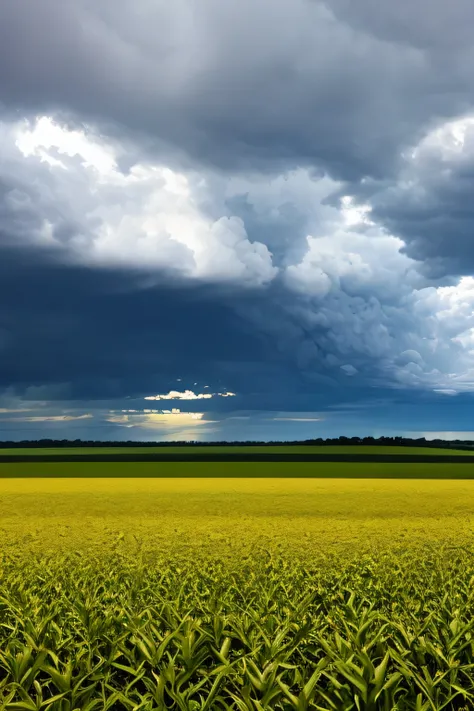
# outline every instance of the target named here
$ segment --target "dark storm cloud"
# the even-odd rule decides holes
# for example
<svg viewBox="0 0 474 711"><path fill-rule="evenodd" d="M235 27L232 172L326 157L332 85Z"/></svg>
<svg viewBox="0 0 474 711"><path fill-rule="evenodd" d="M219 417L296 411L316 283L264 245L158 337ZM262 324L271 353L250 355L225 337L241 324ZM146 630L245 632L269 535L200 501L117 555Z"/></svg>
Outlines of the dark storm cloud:
<svg viewBox="0 0 474 711"><path fill-rule="evenodd" d="M40 4L30 0L14 0L0 5L0 95L7 109L37 111L62 110L72 118L94 119L151 137L155 138L155 148L170 151L229 169L272 168L306 164L326 168L334 175L356 180L367 173L381 175L395 162L401 145L411 142L425 124L437 116L452 115L463 108L473 86L470 78L458 72L456 63L451 60L447 77L437 69L437 36L445 31L442 25L430 26L430 41L406 42L400 35L403 17L401 11L386 28L362 8L356 17L339 3L318 3L307 0L248 0L230 5L208 0L199 4L199 12L191 3L118 0L94 3L83 0L45 0ZM425 36L426 13L411 12L414 36Z"/></svg>
<svg viewBox="0 0 474 711"><path fill-rule="evenodd" d="M166 402L159 407L179 406L184 412L203 409L225 412L237 409L308 410L333 403L335 385L350 378L320 350L319 359L309 364L301 361L298 351L304 347L305 337L271 305L279 292L282 299L284 291L280 285L272 292L240 292L230 289L192 285L164 274L161 280L154 274L154 286L147 286L146 275L128 270L66 267L43 250L3 248L0 253L0 390L4 395L1 406L9 405L5 393L11 395L11 407L18 407L22 401L48 401L64 408L74 402L85 412L93 399L95 408L133 407L124 399L189 388L198 392L231 390L237 397L198 401ZM356 380L346 386L359 398L363 384ZM280 329L261 327L269 316L280 323ZM314 332L305 338L314 344L319 334ZM251 316L255 310L259 314L256 323Z"/></svg>
<svg viewBox="0 0 474 711"><path fill-rule="evenodd" d="M405 243L404 251L411 257L420 261L420 270L438 279L450 275L469 275L474 273L474 255L473 244L474 210L472 198L474 187L474 129L472 121L461 121L434 135L429 146L422 146L415 156L407 161L398 179L380 184L375 183L365 188L372 210L372 217L382 224L393 234L399 235ZM455 138L456 131L460 132L460 139Z"/></svg>
<svg viewBox="0 0 474 711"><path fill-rule="evenodd" d="M470 0L455 0L451 3L447 3L442 0L399 0L395 3L381 2L374 0L358 0L357 4L350 0L329 0L329 4L340 21L347 22L361 31L370 33L382 40L408 45L425 50L441 50L458 51L463 47L471 45L472 41L471 27L474 22L474 7Z"/></svg>
<svg viewBox="0 0 474 711"><path fill-rule="evenodd" d="M0 253L0 331L3 335L0 350L0 386L23 389L33 385L50 386L60 383L70 383L69 396L74 399L120 397L133 394L166 391L177 378L206 381L215 387L220 385L220 362L231 363L253 358L261 363L265 358L264 349L258 338L242 329L232 311L204 289L194 288L163 278L161 286L144 288L144 277L124 270L90 270L51 263L43 251L2 249ZM38 395L33 399L47 399Z"/></svg>

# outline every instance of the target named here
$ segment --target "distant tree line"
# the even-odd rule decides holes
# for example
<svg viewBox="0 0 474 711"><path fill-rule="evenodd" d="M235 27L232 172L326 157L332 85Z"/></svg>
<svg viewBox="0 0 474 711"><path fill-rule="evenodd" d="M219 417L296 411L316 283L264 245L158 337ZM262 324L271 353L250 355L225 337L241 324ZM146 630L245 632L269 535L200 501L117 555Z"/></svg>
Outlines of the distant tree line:
<svg viewBox="0 0 474 711"><path fill-rule="evenodd" d="M85 447L89 448L98 447L171 447L192 446L196 447L221 446L275 446L316 445L320 446L349 445L356 446L360 445L387 446L426 447L441 448L470 449L474 448L474 441L457 439L448 441L440 439L428 440L424 437L415 439L397 436L393 437L351 437L341 436L337 438L322 438L286 441L256 441L252 440L242 441L214 441L210 442L194 441L169 441L165 442L149 441L122 441L72 440L63 439L59 440L48 439L13 441L0 441L0 448L52 448L71 447L78 448Z"/></svg>

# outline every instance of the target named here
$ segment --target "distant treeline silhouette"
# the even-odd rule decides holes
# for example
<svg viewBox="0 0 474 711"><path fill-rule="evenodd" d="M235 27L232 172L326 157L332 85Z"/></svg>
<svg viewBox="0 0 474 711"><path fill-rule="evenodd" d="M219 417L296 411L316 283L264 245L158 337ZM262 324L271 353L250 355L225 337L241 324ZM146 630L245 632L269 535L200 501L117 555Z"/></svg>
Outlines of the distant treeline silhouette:
<svg viewBox="0 0 474 711"><path fill-rule="evenodd" d="M396 446L465 449L474 449L474 441L457 439L448 441L440 439L428 440L424 437L415 439L397 436L393 437L351 437L341 436L337 438L321 438L301 440L281 441L256 441L252 440L242 441L214 441L210 442L194 441L169 441L165 442L155 441L104 441L75 439L71 440L64 439L60 440L47 439L14 441L0 441L0 449L7 448L59 448L130 447L152 448L182 447L191 446L195 447L228 446L238 447L247 446L258 446L262 447L315 445L322 446L348 445L359 446Z"/></svg>

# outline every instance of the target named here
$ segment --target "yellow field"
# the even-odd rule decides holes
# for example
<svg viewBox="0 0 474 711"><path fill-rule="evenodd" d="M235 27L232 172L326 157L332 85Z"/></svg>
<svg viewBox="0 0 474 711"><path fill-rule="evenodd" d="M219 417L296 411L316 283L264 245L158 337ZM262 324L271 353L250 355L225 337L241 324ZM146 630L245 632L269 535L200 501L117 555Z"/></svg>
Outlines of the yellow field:
<svg viewBox="0 0 474 711"><path fill-rule="evenodd" d="M0 479L0 708L5 711L237 711L363 710L368 711L465 711L474 708L474 646L472 642L474 598L474 480L211 478L78 478Z"/></svg>
<svg viewBox="0 0 474 711"><path fill-rule="evenodd" d="M225 478L179 479L107 479L9 479L0 481L0 521L1 547L7 546L10 550L16 545L38 551L64 549L95 550L114 549L149 550L188 549L213 552L219 555L261 544L311 555L341 547L352 550L397 545L408 546L433 542L471 542L474 529L474 481L366 479L229 479Z"/></svg>

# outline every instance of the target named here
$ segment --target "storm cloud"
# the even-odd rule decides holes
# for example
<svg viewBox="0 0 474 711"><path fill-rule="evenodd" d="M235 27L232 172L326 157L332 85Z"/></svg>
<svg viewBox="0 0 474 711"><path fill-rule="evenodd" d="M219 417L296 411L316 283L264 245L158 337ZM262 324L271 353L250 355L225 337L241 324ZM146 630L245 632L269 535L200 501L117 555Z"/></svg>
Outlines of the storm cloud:
<svg viewBox="0 0 474 711"><path fill-rule="evenodd" d="M467 31L473 12L463 0L457 0L449 14L441 2L427 12L426 3L400 4L395 9L366 2L353 9L353 3L300 0L246 0L230 7L214 0L204 0L197 9L189 0L167 3L160 0L108 0L99 4L81 0L47 0L40 5L31 0L3 3L0 12L0 82L6 108L39 111L63 110L71 118L115 124L142 134L156 147L199 162L234 170L305 165L316 166L340 177L359 178L368 173L380 175L397 161L400 146L409 142L434 118L451 116L465 109L473 81L462 65L471 48ZM442 71L446 57L447 25L458 41L447 44L454 55Z"/></svg>
<svg viewBox="0 0 474 711"><path fill-rule="evenodd" d="M456 420L474 391L474 250L471 196L474 185L474 10L467 1L378 3L370 1L248 0L230 5L204 0L198 8L188 0L32 0L5 1L0 7L0 407L5 411L0 428L20 432L63 427L66 431L111 433L110 437L271 438L271 433L335 431L348 425L346 404L378 402L378 414L361 404L370 431L372 421L385 422L390 432L409 421L405 408L426 414L435 404ZM144 400L157 393L235 393L235 398L169 398L159 412ZM438 418L432 428L453 431ZM392 415L384 421L380 413L390 407Z"/></svg>

